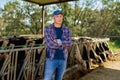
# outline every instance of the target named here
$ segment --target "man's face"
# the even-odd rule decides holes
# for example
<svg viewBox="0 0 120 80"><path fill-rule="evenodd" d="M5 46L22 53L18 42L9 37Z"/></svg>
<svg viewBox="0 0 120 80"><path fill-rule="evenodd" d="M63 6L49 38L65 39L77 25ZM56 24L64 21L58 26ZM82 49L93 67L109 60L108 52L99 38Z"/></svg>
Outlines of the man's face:
<svg viewBox="0 0 120 80"><path fill-rule="evenodd" d="M63 15L61 14L57 14L59 15L55 15L53 16L54 22L54 23L58 24L62 24L63 19Z"/></svg>

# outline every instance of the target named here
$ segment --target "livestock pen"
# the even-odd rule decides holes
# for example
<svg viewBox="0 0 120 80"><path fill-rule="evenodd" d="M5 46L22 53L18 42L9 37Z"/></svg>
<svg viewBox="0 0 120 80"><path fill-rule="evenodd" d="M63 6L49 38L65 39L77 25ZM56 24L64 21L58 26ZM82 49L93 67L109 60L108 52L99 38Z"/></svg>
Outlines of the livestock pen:
<svg viewBox="0 0 120 80"><path fill-rule="evenodd" d="M25 39L25 43L24 45L20 45L13 43L9 43L11 42L15 42L22 39L21 38L17 37L16 37L17 38L13 40L15 41L9 41L13 39L10 39L4 40L1 42L0 59L0 80L38 80L43 78L44 69L46 56L46 46L44 42L44 39L38 39L38 41L34 40ZM78 37L80 38L72 38L73 42L72 46L67 50L69 50L69 54L67 64L67 68L64 75L64 78L66 78L70 76L79 70L83 73L85 73L92 69L91 68L92 64L96 64L100 66L103 66L103 63L107 60L108 60L111 55L112 54L108 44L109 38L97 39L99 38L82 37Z"/></svg>

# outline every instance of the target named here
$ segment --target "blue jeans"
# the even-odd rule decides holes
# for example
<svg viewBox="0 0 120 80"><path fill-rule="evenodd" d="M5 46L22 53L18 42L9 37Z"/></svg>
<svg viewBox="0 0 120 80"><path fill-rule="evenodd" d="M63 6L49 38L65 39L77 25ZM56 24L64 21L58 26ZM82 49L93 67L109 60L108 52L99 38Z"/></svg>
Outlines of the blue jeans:
<svg viewBox="0 0 120 80"><path fill-rule="evenodd" d="M59 60L55 59L51 60L47 58L46 61L45 69L44 76L44 80L52 80L53 75L55 72L55 80L62 80L63 75L66 68L66 66L67 60Z"/></svg>

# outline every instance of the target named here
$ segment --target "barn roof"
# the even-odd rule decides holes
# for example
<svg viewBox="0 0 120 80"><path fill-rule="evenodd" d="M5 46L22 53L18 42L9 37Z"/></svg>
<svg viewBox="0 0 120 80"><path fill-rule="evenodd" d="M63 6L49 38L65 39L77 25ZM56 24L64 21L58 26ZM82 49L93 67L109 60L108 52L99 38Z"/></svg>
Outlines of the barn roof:
<svg viewBox="0 0 120 80"><path fill-rule="evenodd" d="M40 5L44 5L53 4L66 2L73 1L79 1L77 0L23 0L25 1L38 4Z"/></svg>

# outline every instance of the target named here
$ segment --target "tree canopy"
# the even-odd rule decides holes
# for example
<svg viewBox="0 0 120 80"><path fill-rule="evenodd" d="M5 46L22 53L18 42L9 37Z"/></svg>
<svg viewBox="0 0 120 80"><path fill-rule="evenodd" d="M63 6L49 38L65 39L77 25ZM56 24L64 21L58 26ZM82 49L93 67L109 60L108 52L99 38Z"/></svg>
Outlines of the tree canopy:
<svg viewBox="0 0 120 80"><path fill-rule="evenodd" d="M87 36L94 37L113 36L120 36L120 1L110 0L80 0L78 1L70 2L51 5L49 5L45 6L45 26L47 26L50 24L52 24L52 12L56 9L62 9L62 10L64 14L64 19L63 24L71 28L72 36ZM1 7L0 12L0 35L2 36L28 34L41 34L42 24L42 7L36 4L34 4L22 1L12 1L14 2L9 2L6 4L5 5L3 9Z"/></svg>

